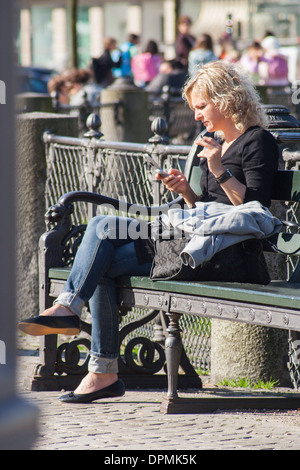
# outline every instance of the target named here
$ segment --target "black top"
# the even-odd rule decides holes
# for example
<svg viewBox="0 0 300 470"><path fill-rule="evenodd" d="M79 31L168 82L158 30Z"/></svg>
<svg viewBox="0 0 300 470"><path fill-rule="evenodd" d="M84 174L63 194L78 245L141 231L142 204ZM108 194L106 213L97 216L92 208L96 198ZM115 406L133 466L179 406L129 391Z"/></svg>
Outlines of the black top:
<svg viewBox="0 0 300 470"><path fill-rule="evenodd" d="M271 194L274 175L278 167L279 151L275 138L266 130L258 126L254 126L249 128L240 136L236 139L222 156L222 163L225 168L230 170L235 177L247 187L245 195L244 203L256 200L260 202L263 206L269 207L271 203ZM215 201L227 204L232 204L221 186L217 183L213 174L208 171L207 162L205 158L200 158L200 164L202 171L202 175L200 183L202 191L202 200L211 201Z"/></svg>

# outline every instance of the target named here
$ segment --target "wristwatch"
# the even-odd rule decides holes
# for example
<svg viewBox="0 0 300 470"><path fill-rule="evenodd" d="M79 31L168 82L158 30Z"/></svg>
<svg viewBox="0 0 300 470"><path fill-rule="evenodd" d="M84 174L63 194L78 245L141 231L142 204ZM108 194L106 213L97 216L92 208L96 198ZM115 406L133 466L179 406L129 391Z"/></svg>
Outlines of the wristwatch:
<svg viewBox="0 0 300 470"><path fill-rule="evenodd" d="M220 184L222 184L229 180L233 175L229 169L225 169L227 170L219 176L215 178L217 183Z"/></svg>

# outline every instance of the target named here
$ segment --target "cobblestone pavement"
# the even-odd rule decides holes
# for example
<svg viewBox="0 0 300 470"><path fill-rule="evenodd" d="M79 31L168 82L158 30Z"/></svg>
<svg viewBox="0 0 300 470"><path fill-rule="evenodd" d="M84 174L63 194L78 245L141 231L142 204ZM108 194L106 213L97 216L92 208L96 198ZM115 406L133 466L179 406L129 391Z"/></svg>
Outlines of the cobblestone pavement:
<svg viewBox="0 0 300 470"><path fill-rule="evenodd" d="M39 408L39 436L33 446L33 450L100 450L113 452L138 450L149 451L177 451L196 452L202 450L300 450L300 410L286 411L241 411L219 412L205 414L167 415L159 412L162 391L127 391L124 397L91 403L87 405L70 405L58 402L59 392L32 392L25 385L39 359L35 354L36 344L28 349L28 344L19 349L18 355L17 382L19 395Z"/></svg>

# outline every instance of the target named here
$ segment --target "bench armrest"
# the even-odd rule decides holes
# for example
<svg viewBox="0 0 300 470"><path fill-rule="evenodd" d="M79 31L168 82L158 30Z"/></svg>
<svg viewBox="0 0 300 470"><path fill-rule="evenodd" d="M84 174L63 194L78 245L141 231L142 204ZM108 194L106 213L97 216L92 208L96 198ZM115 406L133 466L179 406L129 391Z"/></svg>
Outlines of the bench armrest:
<svg viewBox="0 0 300 470"><path fill-rule="evenodd" d="M128 213L146 215L156 216L164 212L166 212L172 207L176 205L180 205L184 201L182 196L180 196L168 203L161 205L146 206L132 203L108 197L97 193L81 191L74 191L65 194L59 198L58 204L65 207L68 207L75 202L86 202L98 205L103 205L113 207L119 211Z"/></svg>

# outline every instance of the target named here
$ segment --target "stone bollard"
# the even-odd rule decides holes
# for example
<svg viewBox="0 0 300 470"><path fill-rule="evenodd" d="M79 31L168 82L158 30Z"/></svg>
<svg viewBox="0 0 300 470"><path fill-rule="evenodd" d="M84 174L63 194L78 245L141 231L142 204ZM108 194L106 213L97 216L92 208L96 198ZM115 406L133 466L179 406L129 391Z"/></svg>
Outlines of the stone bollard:
<svg viewBox="0 0 300 470"><path fill-rule="evenodd" d="M36 112L37 113L27 113L17 116L17 127L16 146L17 160L16 164L17 178L17 248L17 319L38 315L39 311L38 256L39 238L45 230L44 216L46 211L44 199L46 175L45 147L42 138L44 131L49 130L55 134L74 137L78 136L78 121L76 117Z"/></svg>
<svg viewBox="0 0 300 470"><path fill-rule="evenodd" d="M266 381L271 378L280 381L281 386L291 386L287 365L288 351L288 332L284 330L263 327L252 325L213 319L211 323L211 379L215 384L225 379L237 379L246 377L253 382L260 380ZM269 119L268 131L280 135L280 131L289 132L296 131L300 133L299 122L291 115L286 107L278 105L266 105L265 111ZM285 257L274 257L270 254L265 255L272 280L286 279L286 266ZM274 215L283 220L287 209L284 203L272 202L270 210ZM279 167L283 167L282 160Z"/></svg>
<svg viewBox="0 0 300 470"><path fill-rule="evenodd" d="M49 113L54 112L53 106L52 99L48 94L40 93L27 92L21 93L16 95L16 108L17 112L23 112L27 113L32 112L47 112Z"/></svg>
<svg viewBox="0 0 300 470"><path fill-rule="evenodd" d="M100 99L102 105L109 103L120 102L120 105L106 107L106 106L101 107L101 118L102 126L101 128L106 140L142 143L146 142L151 135L148 108L148 93L145 91L135 86L130 78L119 78L110 86L102 90Z"/></svg>

